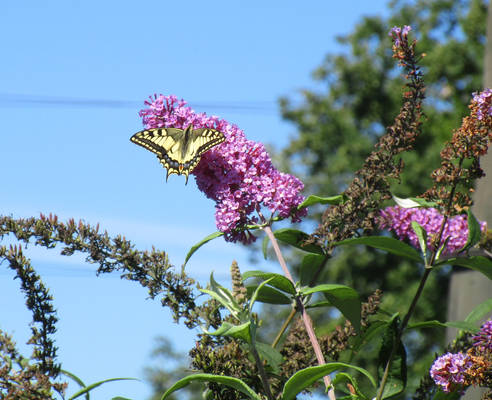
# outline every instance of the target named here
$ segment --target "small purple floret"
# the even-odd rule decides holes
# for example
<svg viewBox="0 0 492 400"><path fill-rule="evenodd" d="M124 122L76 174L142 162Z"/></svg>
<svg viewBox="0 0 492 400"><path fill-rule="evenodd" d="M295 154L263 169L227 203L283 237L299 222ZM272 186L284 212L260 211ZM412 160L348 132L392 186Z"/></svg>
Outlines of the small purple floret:
<svg viewBox="0 0 492 400"><path fill-rule="evenodd" d="M226 141L203 154L201 161L193 171L199 189L216 202L216 224L219 230L225 233L225 239L229 241L247 243L254 241L255 237L237 229L259 222L252 214L266 207L274 214L283 218L290 217L296 222L307 213L306 209L297 210L297 206L305 199L300 193L304 186L299 179L291 175L279 172L273 165L264 145L247 139L242 130L222 119L202 113L195 113L183 100L179 101L176 96L155 95L144 103L148 106L140 112L145 128L173 127L183 129L192 124L195 129L202 128L216 129L225 135Z"/></svg>
<svg viewBox="0 0 492 400"><path fill-rule="evenodd" d="M402 28L401 27L395 26L391 28L388 35L393 38L394 44L396 47L400 47L402 43L402 40L407 40L408 33L411 31L411 26L405 25L402 30Z"/></svg>
<svg viewBox="0 0 492 400"><path fill-rule="evenodd" d="M477 103L479 107L478 106L477 119L482 120L486 116L492 116L492 89L487 88L480 92L475 92L471 95L473 95L473 101Z"/></svg>

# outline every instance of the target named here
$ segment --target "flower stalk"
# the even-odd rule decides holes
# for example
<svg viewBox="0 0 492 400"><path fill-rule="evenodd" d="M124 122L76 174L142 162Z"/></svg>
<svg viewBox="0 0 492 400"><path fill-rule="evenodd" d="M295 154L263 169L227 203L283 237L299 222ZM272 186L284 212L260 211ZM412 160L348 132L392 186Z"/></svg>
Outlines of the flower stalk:
<svg viewBox="0 0 492 400"><path fill-rule="evenodd" d="M301 313L303 321L315 354L318 362L319 366L326 364L321 348L315 334L312 321L305 308L300 296L296 296L296 307ZM277 241L270 226L266 225L263 229L269 238L271 242L280 265L286 277L295 285L295 283L284 259ZM333 386L332 386L330 377L328 375L323 377L325 387L328 392L328 396L331 400L335 400L336 398Z"/></svg>

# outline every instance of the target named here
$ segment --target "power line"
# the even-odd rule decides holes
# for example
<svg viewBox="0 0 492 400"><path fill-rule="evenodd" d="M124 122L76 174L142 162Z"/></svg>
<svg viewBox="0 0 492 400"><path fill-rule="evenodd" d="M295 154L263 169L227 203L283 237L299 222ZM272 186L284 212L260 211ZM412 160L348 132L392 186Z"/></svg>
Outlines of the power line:
<svg viewBox="0 0 492 400"><path fill-rule="evenodd" d="M127 100L103 99L95 99L59 96L33 95L19 94L0 93L0 108L40 107L69 107L92 108L128 108L135 109L144 106L143 101ZM215 110L221 110L245 113L267 112L268 113L279 113L278 105L273 101L208 101L202 102L188 102L189 105L198 109Z"/></svg>

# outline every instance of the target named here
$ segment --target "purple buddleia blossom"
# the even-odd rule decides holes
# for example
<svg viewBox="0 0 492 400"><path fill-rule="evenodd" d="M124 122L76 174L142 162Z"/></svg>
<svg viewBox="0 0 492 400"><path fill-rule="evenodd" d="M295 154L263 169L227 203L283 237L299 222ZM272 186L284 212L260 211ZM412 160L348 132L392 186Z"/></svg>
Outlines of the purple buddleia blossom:
<svg viewBox="0 0 492 400"><path fill-rule="evenodd" d="M395 206L380 211L380 216L379 223L381 228L387 228L395 233L400 240L407 239L414 247L419 248L419 243L418 238L411 225L412 221L419 223L427 233L427 245L431 250L435 250L432 246L432 240L439 232L444 219L437 209L433 208L406 208ZM441 238L441 245L448 238L449 238L445 248L442 254L447 255L454 254L464 247L468 238L468 224L466 215L458 215L448 219ZM486 223L483 222L479 224L483 232L486 228Z"/></svg>
<svg viewBox="0 0 492 400"><path fill-rule="evenodd" d="M403 29L397 26L395 26L390 30L388 35L393 38L394 44L394 46L399 47L401 46L403 40L407 40L408 33L411 31L411 27L407 25L406 24L403 28Z"/></svg>
<svg viewBox="0 0 492 400"><path fill-rule="evenodd" d="M476 347L479 352L488 352L492 353L492 319L490 319L484 323L481 328L478 334L473 337L474 342L474 346Z"/></svg>
<svg viewBox="0 0 492 400"><path fill-rule="evenodd" d="M473 92L473 101L477 103L478 105L477 118L480 120L484 119L485 116L492 116L492 89L487 88L480 92Z"/></svg>
<svg viewBox="0 0 492 400"><path fill-rule="evenodd" d="M216 224L218 229L225 233L225 240L236 242L249 243L255 240L254 236L243 230L246 225L258 223L257 217L252 213L261 211L262 207L268 208L271 213L283 218L290 217L295 223L306 214L306 209L298 210L297 206L305 199L300 193L304 186L300 180L291 175L279 172L273 165L263 144L249 140L245 137L244 132L235 125L217 117L195 112L183 100L179 101L176 96L155 95L145 102L147 107L140 112L145 128L173 127L183 129L192 124L194 128L211 128L222 132L226 138L225 142L211 149L202 155L201 161L193 171L199 189L216 202Z"/></svg>
<svg viewBox="0 0 492 400"><path fill-rule="evenodd" d="M472 365L472 359L466 354L460 352L455 354L451 353L446 353L435 360L430 370L430 374L435 383L441 387L444 392L449 392L457 389L461 389L463 384L465 383L465 373Z"/></svg>

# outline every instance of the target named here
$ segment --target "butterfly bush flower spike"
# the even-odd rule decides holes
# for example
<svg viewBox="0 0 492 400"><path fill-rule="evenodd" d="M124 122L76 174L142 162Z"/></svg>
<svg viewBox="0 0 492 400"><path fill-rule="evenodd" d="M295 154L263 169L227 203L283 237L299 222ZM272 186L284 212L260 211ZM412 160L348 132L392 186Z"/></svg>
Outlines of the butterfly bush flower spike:
<svg viewBox="0 0 492 400"><path fill-rule="evenodd" d="M450 392L462 387L465 383L466 371L471 367L472 363L471 358L466 354L460 352L456 354L447 353L438 358L433 364L430 371L430 375L437 385L445 392Z"/></svg>
<svg viewBox="0 0 492 400"><path fill-rule="evenodd" d="M481 328L477 335L473 337L475 347L479 352L483 353L487 352L492 355L492 319L490 319L484 323Z"/></svg>
<svg viewBox="0 0 492 400"><path fill-rule="evenodd" d="M388 207L380 212L380 218L379 223L381 228L387 228L395 233L400 240L407 239L414 247L419 248L419 241L411 225L412 221L415 221L421 225L427 233L428 239L427 246L433 250L433 239L438 234L444 219L437 209L433 208L404 208L396 206L394 207ZM443 255L448 255L456 253L465 246L468 238L468 224L466 215L458 215L448 219L442 235L441 242L442 244L449 236L449 240L443 252ZM481 221L480 226L482 231L486 231L486 223Z"/></svg>
<svg viewBox="0 0 492 400"><path fill-rule="evenodd" d="M202 155L202 160L193 171L199 189L216 202L216 224L219 230L224 232L226 241L249 243L256 239L245 230L246 225L259 222L253 214L265 207L282 218L291 217L294 223L307 213L305 209L299 210L297 208L304 198L300 193L304 186L302 182L294 176L280 172L274 167L264 145L246 138L243 131L236 126L215 116L209 116L204 113L196 113L182 101L178 101L177 96L154 95L145 103L147 107L139 112L146 129L169 127L184 129L192 123L194 129L205 128L214 129L223 133L226 138L225 142L211 149Z"/></svg>

